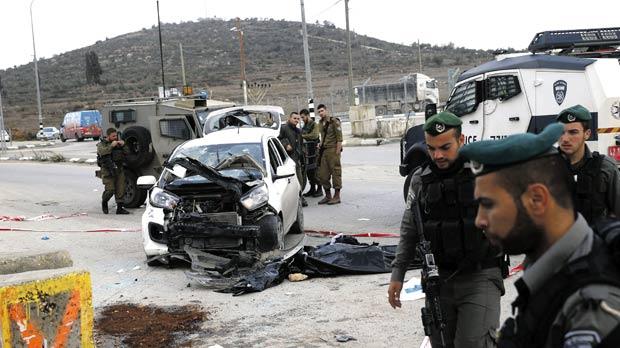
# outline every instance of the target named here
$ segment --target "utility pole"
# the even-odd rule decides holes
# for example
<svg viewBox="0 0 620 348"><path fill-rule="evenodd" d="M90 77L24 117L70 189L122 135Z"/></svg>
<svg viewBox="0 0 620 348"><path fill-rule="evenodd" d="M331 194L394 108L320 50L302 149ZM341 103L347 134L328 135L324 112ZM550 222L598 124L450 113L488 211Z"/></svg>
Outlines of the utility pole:
<svg viewBox="0 0 620 348"><path fill-rule="evenodd" d="M346 26L347 41L348 61L348 83L349 105L354 105L354 99L352 79L352 65L351 42L350 38L349 19L349 11L348 4L349 0L345 0L345 4Z"/></svg>
<svg viewBox="0 0 620 348"><path fill-rule="evenodd" d="M184 63L184 59L183 52L182 43L179 42L180 56L182 73L183 93L185 96L187 89L187 85L185 71Z"/></svg>
<svg viewBox="0 0 620 348"><path fill-rule="evenodd" d="M244 105L247 105L248 100L247 95L247 84L245 66L244 40L244 35L241 29L240 20L238 16L236 19L236 30L238 34L240 47L240 53L241 75L241 80L243 92L244 100Z"/></svg>
<svg viewBox="0 0 620 348"><path fill-rule="evenodd" d="M159 38L160 54L162 82L163 94L164 99L166 96L165 78L164 73L164 68L163 51L162 42L161 29L161 25L159 11L159 0L157 0L157 8L158 26Z"/></svg>
<svg viewBox="0 0 620 348"><path fill-rule="evenodd" d="M3 107L2 100L2 86L0 86L0 152L8 150L7 149L6 144L6 140L4 137L5 126L4 125Z"/></svg>
<svg viewBox="0 0 620 348"><path fill-rule="evenodd" d="M418 50L419 66L419 73L422 73L422 65L421 52L420 41L418 38Z"/></svg>
<svg viewBox="0 0 620 348"><path fill-rule="evenodd" d="M32 6L35 0L31 0L30 7L31 29L32 35L33 49L34 63L35 77L37 97L38 114L39 124L39 131L42 130L42 110L41 101L40 86L38 68L37 58L36 53L36 49L34 31L33 19L32 12Z"/></svg>
<svg viewBox="0 0 620 348"><path fill-rule="evenodd" d="M313 93L311 73L310 60L308 43L306 22L305 19L305 15L304 0L300 0L301 8L302 25L303 43L304 54L305 66L305 71L307 86L307 98L309 102L313 98Z"/></svg>

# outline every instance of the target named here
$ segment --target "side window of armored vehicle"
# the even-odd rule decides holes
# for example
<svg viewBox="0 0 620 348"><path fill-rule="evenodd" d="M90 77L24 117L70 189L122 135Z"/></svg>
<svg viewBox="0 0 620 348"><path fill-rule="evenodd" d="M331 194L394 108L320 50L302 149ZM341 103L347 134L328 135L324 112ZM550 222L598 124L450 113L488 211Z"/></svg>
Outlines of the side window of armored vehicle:
<svg viewBox="0 0 620 348"><path fill-rule="evenodd" d="M126 110L114 110L110 111L110 122L115 124L120 123L136 122L136 114L135 110L128 109Z"/></svg>
<svg viewBox="0 0 620 348"><path fill-rule="evenodd" d="M199 129L196 128L196 123L194 119L192 114L187 114L189 115L185 115L185 116L189 123L191 128L195 130L196 134L200 134Z"/></svg>
<svg viewBox="0 0 620 348"><path fill-rule="evenodd" d="M160 129L160 134L165 137L169 137L177 139L190 140L190 131L188 127L186 122L182 119L164 119L159 121Z"/></svg>
<svg viewBox="0 0 620 348"><path fill-rule="evenodd" d="M431 89L437 88L436 80L430 80L426 82L426 88Z"/></svg>
<svg viewBox="0 0 620 348"><path fill-rule="evenodd" d="M451 112L457 116L462 116L466 115L475 111L478 105L476 98L476 85L475 81L471 81L457 86L447 102L446 106L446 110Z"/></svg>
<svg viewBox="0 0 620 348"><path fill-rule="evenodd" d="M485 81L486 97L485 99L489 100L493 100L498 99L501 101L507 100L521 93L521 89L519 83L518 77L513 75L505 75L501 76L494 76L490 77Z"/></svg>

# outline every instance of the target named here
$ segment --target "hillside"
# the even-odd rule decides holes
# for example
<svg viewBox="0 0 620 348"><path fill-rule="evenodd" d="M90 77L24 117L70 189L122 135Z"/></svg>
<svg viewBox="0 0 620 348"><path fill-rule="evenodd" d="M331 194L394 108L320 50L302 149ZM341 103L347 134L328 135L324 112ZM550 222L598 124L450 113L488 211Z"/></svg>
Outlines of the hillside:
<svg viewBox="0 0 620 348"><path fill-rule="evenodd" d="M157 26L97 42L93 45L40 60L39 65L44 121L44 125L58 125L66 112L87 108L98 108L105 100L154 95L161 80ZM183 47L187 82L196 89L208 89L214 99L241 101L239 57L239 43L236 32L229 30L235 26L234 20L208 19L177 24L162 24L162 33L166 86L182 86L179 42ZM240 22L245 40L247 82L269 83L271 87L262 102L281 105L287 110L298 109L304 106L306 91L302 42L299 21L245 19ZM308 25L309 42L315 100L339 111L346 111L347 67L345 32L329 23L320 24ZM354 84L360 84L369 77L373 83L395 80L409 73L418 72L418 53L417 43L410 46L396 44L352 33L352 47ZM38 124L33 63L0 71L1 80L4 87L3 101L6 126L18 131L29 133L35 132ZM493 58L489 51L456 48L452 45L440 46L421 44L423 73L438 79L443 100L447 94L447 70L458 66L462 71ZM102 71L101 84L93 85L86 84L85 54L93 50L98 56Z"/></svg>

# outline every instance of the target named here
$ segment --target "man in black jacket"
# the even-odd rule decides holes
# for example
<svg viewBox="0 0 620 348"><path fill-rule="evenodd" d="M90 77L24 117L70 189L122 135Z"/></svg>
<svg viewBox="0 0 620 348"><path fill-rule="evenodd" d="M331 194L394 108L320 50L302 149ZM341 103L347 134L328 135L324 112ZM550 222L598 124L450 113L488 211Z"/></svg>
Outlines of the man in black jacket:
<svg viewBox="0 0 620 348"><path fill-rule="evenodd" d="M279 136L278 137L285 148L290 158L294 160L296 164L296 172L300 185L301 192L303 192L306 180L305 168L304 145L302 135L302 130L298 126L300 119L300 115L293 111L289 116L287 123L281 127ZM302 205L307 207L307 203L302 195Z"/></svg>

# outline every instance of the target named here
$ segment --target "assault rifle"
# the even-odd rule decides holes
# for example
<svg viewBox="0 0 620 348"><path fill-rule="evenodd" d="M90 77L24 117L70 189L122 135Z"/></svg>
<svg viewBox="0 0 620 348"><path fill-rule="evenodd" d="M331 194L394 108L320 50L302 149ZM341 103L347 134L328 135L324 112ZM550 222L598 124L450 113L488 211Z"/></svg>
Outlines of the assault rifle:
<svg viewBox="0 0 620 348"><path fill-rule="evenodd" d="M418 199L414 193L412 200L412 211L416 224L419 239L416 250L422 259L421 281L422 289L426 297L425 307L421 308L421 316L425 334L430 337L438 329L441 342L441 346L446 348L446 343L444 337L444 330L446 325L442 310L439 296L441 283L438 266L436 265L430 242L425 237Z"/></svg>

